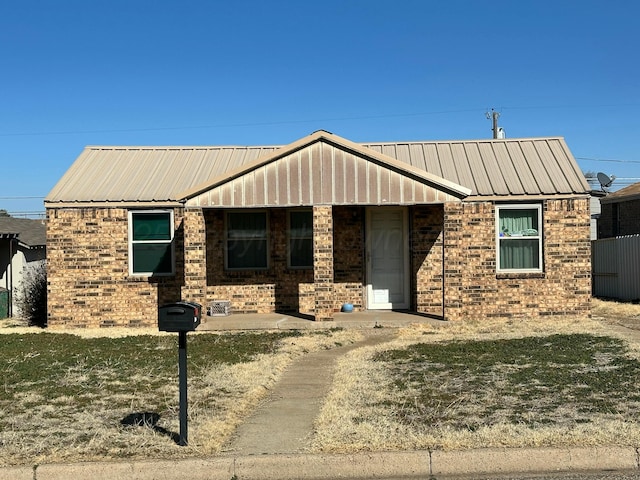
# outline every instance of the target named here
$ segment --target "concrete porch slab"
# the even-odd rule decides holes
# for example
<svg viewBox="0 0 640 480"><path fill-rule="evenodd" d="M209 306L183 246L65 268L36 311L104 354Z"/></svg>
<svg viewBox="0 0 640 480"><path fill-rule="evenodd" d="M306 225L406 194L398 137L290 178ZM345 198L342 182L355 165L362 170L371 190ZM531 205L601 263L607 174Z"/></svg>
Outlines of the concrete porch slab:
<svg viewBox="0 0 640 480"><path fill-rule="evenodd" d="M369 329L374 328L397 328L415 324L425 323L437 326L445 326L448 322L416 313L401 311L371 310L369 311L345 313L341 312L335 314L333 321L314 321L311 316L280 313L256 314L231 313L227 316L203 316L198 331L234 330L251 330L306 329L355 328Z"/></svg>

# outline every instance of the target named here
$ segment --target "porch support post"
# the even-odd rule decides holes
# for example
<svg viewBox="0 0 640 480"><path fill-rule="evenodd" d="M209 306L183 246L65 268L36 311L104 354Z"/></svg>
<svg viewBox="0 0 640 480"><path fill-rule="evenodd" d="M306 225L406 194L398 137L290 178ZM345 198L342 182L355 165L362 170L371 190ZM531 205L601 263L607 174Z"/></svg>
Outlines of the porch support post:
<svg viewBox="0 0 640 480"><path fill-rule="evenodd" d="M206 294L206 273L207 269L206 260L206 228L202 209L198 208L186 208L184 216L184 260L183 264L184 272L184 286L182 292L182 300L189 301L194 301L205 306ZM178 274L181 266L177 265Z"/></svg>
<svg viewBox="0 0 640 480"><path fill-rule="evenodd" d="M315 308L314 313L316 321L326 321L333 320L334 308L334 287L333 283L334 275L333 242L333 229L332 206L313 206L313 249L314 271L314 288Z"/></svg>
<svg viewBox="0 0 640 480"><path fill-rule="evenodd" d="M443 268L444 272L443 299L443 312L444 320L453 321L462 319L463 310L462 298L463 278L465 266L463 230L464 205L460 202L444 202L444 217Z"/></svg>

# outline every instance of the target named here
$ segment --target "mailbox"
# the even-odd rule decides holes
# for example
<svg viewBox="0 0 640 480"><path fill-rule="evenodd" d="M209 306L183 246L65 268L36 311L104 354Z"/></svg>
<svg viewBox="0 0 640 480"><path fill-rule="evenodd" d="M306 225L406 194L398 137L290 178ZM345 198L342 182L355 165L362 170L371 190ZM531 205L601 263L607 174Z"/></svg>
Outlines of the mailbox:
<svg viewBox="0 0 640 480"><path fill-rule="evenodd" d="M199 303L183 301L164 305L159 307L158 312L158 327L160 331L173 332L183 332L194 331L201 322L201 317L202 307Z"/></svg>

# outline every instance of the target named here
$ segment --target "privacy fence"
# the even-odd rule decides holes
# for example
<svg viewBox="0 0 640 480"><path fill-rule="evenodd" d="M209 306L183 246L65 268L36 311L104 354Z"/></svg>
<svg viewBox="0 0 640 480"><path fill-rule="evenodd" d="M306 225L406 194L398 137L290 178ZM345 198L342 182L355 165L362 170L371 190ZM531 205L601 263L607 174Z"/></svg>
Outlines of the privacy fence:
<svg viewBox="0 0 640 480"><path fill-rule="evenodd" d="M611 298L627 301L633 301L640 300L640 235L632 235L592 241L592 264L593 296Z"/></svg>

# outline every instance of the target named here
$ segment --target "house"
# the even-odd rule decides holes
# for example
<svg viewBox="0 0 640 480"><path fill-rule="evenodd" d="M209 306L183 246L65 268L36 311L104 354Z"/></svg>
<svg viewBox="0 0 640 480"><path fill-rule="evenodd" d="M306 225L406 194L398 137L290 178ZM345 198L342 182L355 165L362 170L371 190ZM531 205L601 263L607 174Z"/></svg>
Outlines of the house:
<svg viewBox="0 0 640 480"><path fill-rule="evenodd" d="M601 212L601 199L606 196L606 192L599 190L591 190L590 210L591 214L591 225L590 229L592 241L598 239L598 223L600 218Z"/></svg>
<svg viewBox="0 0 640 480"><path fill-rule="evenodd" d="M621 189L600 199L601 207L601 211L598 223L598 238L605 238L637 234L640 234L640 181Z"/></svg>
<svg viewBox="0 0 640 480"><path fill-rule="evenodd" d="M49 327L155 325L158 305L183 299L213 306L228 305L237 313L295 312L313 316L316 321L332 320L345 302L351 303L355 310L397 309L449 320L500 318L532 319L552 315L586 315L589 311L591 289L589 188L563 138L547 138L433 142L356 143L322 130L282 147L87 147L46 197L49 295Z"/></svg>
<svg viewBox="0 0 640 480"><path fill-rule="evenodd" d="M45 262L46 254L46 229L44 223L39 220L26 219L7 216L0 216L0 287L9 293L6 308L2 308L0 312L0 318L8 316L21 316L22 314L15 304L14 300L19 293L24 281L34 274L36 268Z"/></svg>

